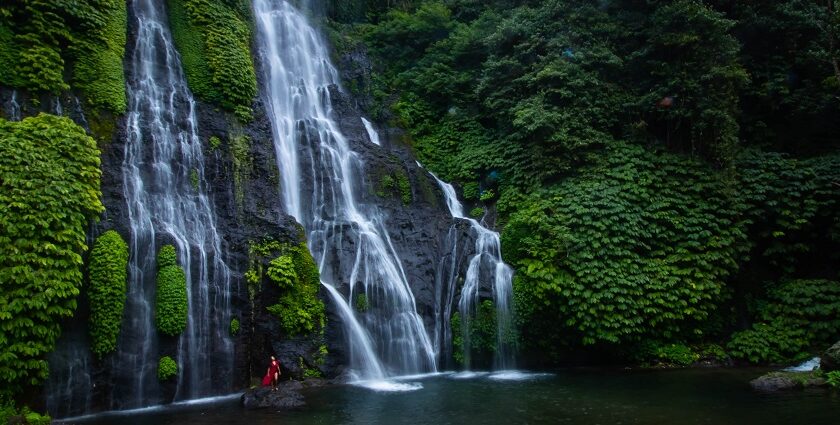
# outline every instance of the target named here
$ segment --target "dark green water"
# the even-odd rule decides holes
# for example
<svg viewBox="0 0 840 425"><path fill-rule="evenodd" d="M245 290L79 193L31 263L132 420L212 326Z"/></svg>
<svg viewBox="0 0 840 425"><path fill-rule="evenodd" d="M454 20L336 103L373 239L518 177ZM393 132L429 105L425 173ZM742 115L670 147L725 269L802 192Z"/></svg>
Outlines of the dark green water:
<svg viewBox="0 0 840 425"><path fill-rule="evenodd" d="M783 424L840 425L840 391L803 390L774 394L757 393L749 387L748 381L763 372L756 370L585 371L574 370L518 381L498 381L485 376L469 379L456 379L452 374L404 381L422 385L421 389L405 392L379 392L352 386L332 387L307 393L308 408L295 412L245 411L233 400L212 404L170 407L150 412L100 416L70 423L135 425L202 424L415 424L598 424L602 425L655 424L739 424Z"/></svg>

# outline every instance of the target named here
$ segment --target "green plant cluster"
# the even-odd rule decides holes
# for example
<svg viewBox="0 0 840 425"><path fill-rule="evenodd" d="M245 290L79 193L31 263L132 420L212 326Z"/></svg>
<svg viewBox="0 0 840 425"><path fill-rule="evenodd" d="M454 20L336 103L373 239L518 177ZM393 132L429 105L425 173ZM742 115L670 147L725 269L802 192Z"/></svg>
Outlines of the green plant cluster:
<svg viewBox="0 0 840 425"><path fill-rule="evenodd" d="M369 302L365 293L361 293L356 295L354 303L354 306L356 310L363 313L368 311L369 307Z"/></svg>
<svg viewBox="0 0 840 425"><path fill-rule="evenodd" d="M252 296L257 292L265 278L280 289L280 295L276 303L265 308L278 318L283 329L290 336L312 333L323 330L326 322L325 306L318 296L320 285L320 277L318 268L305 243L291 245L272 240L268 240L261 243L252 243L250 247L251 264L245 275Z"/></svg>
<svg viewBox="0 0 840 425"><path fill-rule="evenodd" d="M27 405L19 409L11 402L0 401L0 424L5 424L18 423L30 425L50 425L52 421L50 416L45 414L40 414L31 410Z"/></svg>
<svg viewBox="0 0 840 425"><path fill-rule="evenodd" d="M840 388L840 371L834 371L826 373L825 378L826 376L826 381L831 387L836 388Z"/></svg>
<svg viewBox="0 0 840 425"><path fill-rule="evenodd" d="M240 323L238 319L236 318L232 318L230 322L229 331L230 335L234 337L238 335L240 330Z"/></svg>
<svg viewBox="0 0 840 425"><path fill-rule="evenodd" d="M124 112L126 107L125 82L122 64L125 52L127 16L125 2L117 0L61 0L57 1L19 0L2 7L0 11L0 84L56 94L71 88L64 75L72 75L73 86L83 91L89 104L95 108L118 113Z"/></svg>
<svg viewBox="0 0 840 425"><path fill-rule="evenodd" d="M382 176L376 189L377 196L385 198L396 195L400 197L404 205L409 205L413 198L410 182L406 170L399 165L392 173Z"/></svg>
<svg viewBox="0 0 840 425"><path fill-rule="evenodd" d="M168 356L164 356L159 359L158 371L157 374L159 381L167 381L174 377L178 375L178 366L177 362Z"/></svg>
<svg viewBox="0 0 840 425"><path fill-rule="evenodd" d="M186 278L183 268L177 264L175 247L171 245L161 247L158 257L157 287L156 300L156 312L155 316L157 330L164 334L171 336L177 336L186 328L188 311L187 297Z"/></svg>
<svg viewBox="0 0 840 425"><path fill-rule="evenodd" d="M48 371L45 355L53 350L60 331L59 321L73 315L82 281L83 253L87 250L85 234L89 221L104 210L100 197L100 153L93 139L69 119L42 114L16 123L0 119L0 179L4 188L0 192L0 274L0 390L0 397L18 392L25 386L37 384L47 377Z"/></svg>
<svg viewBox="0 0 840 425"><path fill-rule="evenodd" d="M116 349L118 336L120 331L126 297L127 270L129 255L128 246L119 234L115 230L110 230L97 237L91 252L88 269L90 285L88 291L91 313L90 319L91 351L100 358Z"/></svg>
<svg viewBox="0 0 840 425"><path fill-rule="evenodd" d="M234 113L241 122L249 122L252 116L251 104L257 92L256 76L250 50L251 36L250 24L251 20L249 2L242 0L168 0L168 6L170 24L174 40L181 56L188 83L194 94L203 100L215 103Z"/></svg>
<svg viewBox="0 0 840 425"><path fill-rule="evenodd" d="M734 357L744 359L754 363L781 363L791 360L800 360L808 357L810 347L831 343L840 331L840 283L835 281L819 280L791 280L771 286L765 299L761 300L756 316L757 322L753 324L752 328L735 333L728 345L731 353Z"/></svg>
<svg viewBox="0 0 840 425"><path fill-rule="evenodd" d="M245 135L237 135L231 136L229 145L230 153L232 158L233 170L234 196L237 207L241 210L244 204L246 184L253 169L251 151L251 141L249 137Z"/></svg>

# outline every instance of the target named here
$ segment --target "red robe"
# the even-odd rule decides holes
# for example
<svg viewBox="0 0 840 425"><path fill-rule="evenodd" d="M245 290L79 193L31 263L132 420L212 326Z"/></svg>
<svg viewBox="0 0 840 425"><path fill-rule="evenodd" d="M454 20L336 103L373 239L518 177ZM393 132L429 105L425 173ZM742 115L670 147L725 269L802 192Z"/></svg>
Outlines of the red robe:
<svg viewBox="0 0 840 425"><path fill-rule="evenodd" d="M271 385L274 378L275 374L279 373L279 366L280 368L279 362L273 361L270 365L268 372L264 377L262 381L262 385L265 386Z"/></svg>

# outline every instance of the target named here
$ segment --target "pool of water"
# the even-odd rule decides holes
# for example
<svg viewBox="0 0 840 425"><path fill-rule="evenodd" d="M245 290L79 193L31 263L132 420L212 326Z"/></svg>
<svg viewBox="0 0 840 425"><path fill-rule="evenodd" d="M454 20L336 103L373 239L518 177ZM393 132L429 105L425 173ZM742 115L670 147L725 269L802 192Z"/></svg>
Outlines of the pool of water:
<svg viewBox="0 0 840 425"><path fill-rule="evenodd" d="M404 378L392 383L372 383L356 386L341 386L314 390L306 394L308 406L303 410L291 412L247 411L239 406L237 397L230 397L203 404L185 404L122 414L109 414L61 422L67 424L167 425L172 424L434 424L598 424L602 425L653 424L740 424L782 424L837 425L840 421L840 391L803 390L773 394L755 392L748 385L749 380L761 375L764 370L667 370L645 371L567 370L548 374L510 373L454 373Z"/></svg>

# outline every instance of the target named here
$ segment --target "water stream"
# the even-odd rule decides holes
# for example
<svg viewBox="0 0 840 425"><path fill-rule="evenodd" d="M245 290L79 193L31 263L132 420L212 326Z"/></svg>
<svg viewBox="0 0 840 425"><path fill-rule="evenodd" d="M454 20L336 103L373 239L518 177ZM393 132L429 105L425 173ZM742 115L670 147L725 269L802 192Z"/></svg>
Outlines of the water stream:
<svg viewBox="0 0 840 425"><path fill-rule="evenodd" d="M352 355L350 367L356 371L361 379L376 379L380 370L387 376L435 371L437 366L434 349L419 314L405 273L384 225L385 215L377 206L361 202L358 194L363 188L363 161L353 150L333 119L330 89L338 89L339 76L330 61L326 44L300 11L285 0L254 0L254 7L264 84L261 91L266 100L281 178L281 194L287 213L295 217L307 229L309 247L320 268L323 284L342 293L333 297L340 309L353 316L353 320L343 320L351 352L358 352L358 346L366 344L352 324L356 321L368 336L374 358L364 359ZM365 311L355 308L359 296L364 296Z"/></svg>
<svg viewBox="0 0 840 425"><path fill-rule="evenodd" d="M512 321L512 282L513 270L501 259L500 238L498 233L489 229L481 223L464 215L463 208L452 185L442 181L432 174L446 196L447 205L454 219L467 220L476 236L474 253L469 261L462 289L458 308L461 317L464 358L464 366L468 371L472 366L470 336L468 326L470 318L476 316L479 300L479 288L482 282L490 282L493 289L493 300L496 310L497 334L497 343L494 359L494 369L501 370L513 369L515 365L515 348L512 341L513 326ZM450 282L456 276L450 273ZM454 283L448 283L447 287L454 287Z"/></svg>

